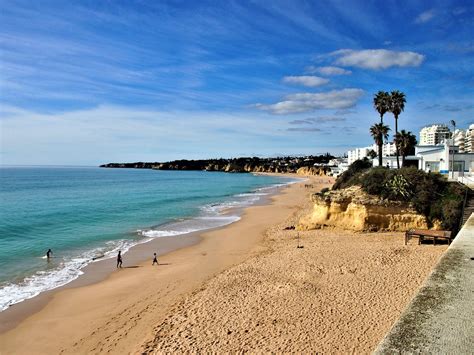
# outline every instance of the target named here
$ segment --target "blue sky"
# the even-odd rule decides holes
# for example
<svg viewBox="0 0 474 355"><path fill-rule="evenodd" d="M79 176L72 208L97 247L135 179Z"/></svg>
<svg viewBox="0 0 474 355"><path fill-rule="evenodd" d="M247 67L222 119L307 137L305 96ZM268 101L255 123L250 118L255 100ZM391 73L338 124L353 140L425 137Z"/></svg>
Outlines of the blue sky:
<svg viewBox="0 0 474 355"><path fill-rule="evenodd" d="M66 164L89 165L115 161L159 161L175 159L296 154L342 153L350 148L372 144L368 128L379 119L372 106L372 95L379 90L402 90L407 96L406 111L400 116L399 127L418 134L420 127L433 122L447 123L453 118L461 128L474 122L474 4L469 1L168 1L20 1L0 0L2 10L0 14L0 96L1 144L0 159L2 164ZM386 115L385 121L393 127L393 115Z"/></svg>

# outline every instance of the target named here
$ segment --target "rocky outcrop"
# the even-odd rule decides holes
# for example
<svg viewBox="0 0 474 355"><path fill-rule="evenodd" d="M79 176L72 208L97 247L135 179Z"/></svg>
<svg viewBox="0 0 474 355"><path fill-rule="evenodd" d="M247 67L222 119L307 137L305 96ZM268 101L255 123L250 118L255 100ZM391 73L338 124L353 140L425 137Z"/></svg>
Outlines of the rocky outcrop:
<svg viewBox="0 0 474 355"><path fill-rule="evenodd" d="M105 164L100 166L106 168L126 168L143 169L166 170L192 170L217 171L237 173L296 173L302 175L325 175L329 168L314 166L327 163L333 156L327 155L322 155L318 156L310 156L303 158L290 157L268 158L249 157L245 158L221 159L191 160L177 160L163 163L157 162L114 163Z"/></svg>
<svg viewBox="0 0 474 355"><path fill-rule="evenodd" d="M297 169L296 172L298 175L302 175L309 176L307 175L318 176L325 176L328 170L327 168L323 167L308 166L304 166Z"/></svg>
<svg viewBox="0 0 474 355"><path fill-rule="evenodd" d="M429 225L428 221L425 216L419 214L412 207L405 203L397 201L388 201L375 196L368 195L359 186L354 186L346 189L327 192L323 194L316 194L312 195L312 200L314 204L313 210L311 214L302 218L297 228L300 230L317 229L325 226L331 226L356 231L405 231L411 228L428 229ZM439 229L439 223L435 223L434 229Z"/></svg>

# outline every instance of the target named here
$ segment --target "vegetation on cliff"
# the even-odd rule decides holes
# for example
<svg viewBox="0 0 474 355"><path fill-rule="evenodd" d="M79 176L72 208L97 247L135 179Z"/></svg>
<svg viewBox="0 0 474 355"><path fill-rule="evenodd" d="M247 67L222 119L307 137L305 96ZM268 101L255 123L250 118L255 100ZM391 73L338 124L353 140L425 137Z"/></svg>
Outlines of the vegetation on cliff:
<svg viewBox="0 0 474 355"><path fill-rule="evenodd" d="M404 201L413 206L417 212L425 215L429 223L440 220L444 229L457 232L462 215L462 209L467 188L457 183L449 182L441 175L437 173L427 173L412 167L393 170L382 167L371 168L369 160L358 160L351 165L348 170L339 177L333 187L334 190L342 189L354 186L361 186L364 191L371 195L375 195L390 201Z"/></svg>

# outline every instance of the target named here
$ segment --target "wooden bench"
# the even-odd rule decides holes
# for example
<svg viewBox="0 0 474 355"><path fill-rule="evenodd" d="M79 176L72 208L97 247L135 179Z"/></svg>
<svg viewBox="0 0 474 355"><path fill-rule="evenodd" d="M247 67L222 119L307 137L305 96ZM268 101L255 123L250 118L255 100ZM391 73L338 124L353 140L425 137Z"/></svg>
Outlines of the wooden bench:
<svg viewBox="0 0 474 355"><path fill-rule="evenodd" d="M418 237L418 244L427 239L433 239L433 245L435 245L437 240L447 240L449 245L451 243L452 239L451 235L451 231L446 231L438 230L440 231L433 230L411 229L405 232L405 244L406 246L410 238Z"/></svg>

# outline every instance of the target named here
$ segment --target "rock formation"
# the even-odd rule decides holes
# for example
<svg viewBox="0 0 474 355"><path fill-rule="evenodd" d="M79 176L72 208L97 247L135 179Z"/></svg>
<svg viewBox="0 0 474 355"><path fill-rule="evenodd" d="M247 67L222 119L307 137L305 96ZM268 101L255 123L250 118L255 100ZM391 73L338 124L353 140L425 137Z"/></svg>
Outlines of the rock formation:
<svg viewBox="0 0 474 355"><path fill-rule="evenodd" d="M325 167L305 166L297 169L296 172L298 175L302 175L309 176L307 175L325 176L328 171L329 170Z"/></svg>
<svg viewBox="0 0 474 355"><path fill-rule="evenodd" d="M317 229L325 226L331 226L356 231L405 231L411 228L428 229L429 224L425 216L419 214L412 207L405 203L397 201L388 201L375 196L368 195L359 186L354 186L346 189L331 191L321 194L316 194L312 195L312 200L314 204L313 210L311 214L302 218L297 228L300 230ZM439 223L435 223L434 229L439 229Z"/></svg>
<svg viewBox="0 0 474 355"><path fill-rule="evenodd" d="M333 156L326 154L327 155L300 157L284 157L270 158L248 157L228 159L183 160L179 160L161 163L157 162L114 163L105 164L100 166L106 168L127 168L144 169L167 170L188 170L217 171L237 173L296 173L302 175L325 175L329 168L322 166L314 166L327 164Z"/></svg>

